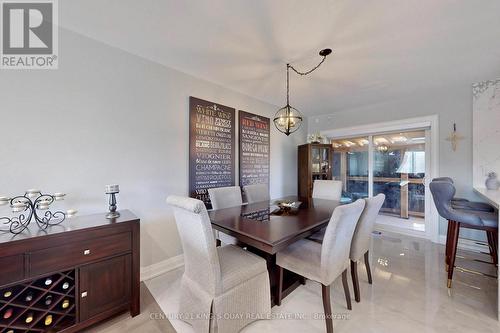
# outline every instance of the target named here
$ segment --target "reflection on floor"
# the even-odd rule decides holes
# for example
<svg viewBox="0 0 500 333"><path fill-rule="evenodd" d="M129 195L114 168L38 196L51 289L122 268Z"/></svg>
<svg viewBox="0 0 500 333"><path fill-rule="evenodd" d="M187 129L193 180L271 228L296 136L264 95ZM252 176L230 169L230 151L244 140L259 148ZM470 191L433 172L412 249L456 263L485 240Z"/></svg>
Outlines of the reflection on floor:
<svg viewBox="0 0 500 333"><path fill-rule="evenodd" d="M410 217L407 219L405 219L395 216L379 214L376 221L377 230L391 231L401 233L412 236L419 237L425 237L425 219L417 217Z"/></svg>
<svg viewBox="0 0 500 333"><path fill-rule="evenodd" d="M150 293L147 287L142 282L141 287L141 314L133 318L132 319L128 313L116 317L104 323L83 331L81 332L94 333L122 333L126 332L137 333L175 333L174 329Z"/></svg>
<svg viewBox="0 0 500 333"><path fill-rule="evenodd" d="M468 332L499 332L500 326L497 320L497 283L495 279L456 271L452 290L446 289L446 273L444 269L444 247L421 239L386 233L374 237L372 253L372 269L375 283L370 287L362 264L360 267L361 303L353 302L353 311L347 311L340 279L335 282L332 292L333 312L344 318L334 320L335 332ZM244 328L242 332L325 332L324 320L314 318L322 313L321 288L319 284L308 280L305 286L301 286L285 299L281 306L272 309L277 319L258 321ZM182 268L145 282L148 287L178 333L193 332L189 325L174 318L177 311L179 292L179 280L182 274ZM477 268L490 273L495 272L492 266L457 259L457 265ZM477 255L459 251L462 255L473 256Z"/></svg>

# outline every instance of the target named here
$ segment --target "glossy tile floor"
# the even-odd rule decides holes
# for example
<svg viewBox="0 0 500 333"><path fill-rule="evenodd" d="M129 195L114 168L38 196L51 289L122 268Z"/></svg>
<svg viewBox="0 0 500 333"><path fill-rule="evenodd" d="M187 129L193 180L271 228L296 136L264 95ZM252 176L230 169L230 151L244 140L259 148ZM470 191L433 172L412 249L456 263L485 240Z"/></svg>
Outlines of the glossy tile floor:
<svg viewBox="0 0 500 333"><path fill-rule="evenodd" d="M415 217L411 216L407 219L401 218L396 216L379 214L375 223L380 224L385 224L401 228L419 232L425 233L425 219L419 217Z"/></svg>
<svg viewBox="0 0 500 333"><path fill-rule="evenodd" d="M500 326L497 320L497 283L495 279L456 271L453 288L449 291L446 287L446 273L444 269L444 247L421 239L384 232L381 236L374 236L372 248L372 271L374 278L374 284L370 286L367 282L364 265L360 265L361 303L353 302L353 311L347 311L340 279L335 282L332 292L333 311L339 319L334 320L334 332L440 332L500 332ZM323 313L320 284L308 280L305 286L301 286L285 299L281 306L272 308L275 319L255 322L243 329L243 333L258 332L325 332L324 320L316 318ZM188 324L174 319L177 311L179 284L183 269L179 269L145 282L178 333L193 332ZM458 258L457 265L472 268L476 268L488 273L494 273L493 266ZM462 256L487 259L485 255L459 251Z"/></svg>
<svg viewBox="0 0 500 333"><path fill-rule="evenodd" d="M175 333L174 329L163 313L146 286L142 282L141 287L141 314L133 318L128 313L116 317L106 322L83 331L81 332L94 333L122 333L126 332L135 333Z"/></svg>

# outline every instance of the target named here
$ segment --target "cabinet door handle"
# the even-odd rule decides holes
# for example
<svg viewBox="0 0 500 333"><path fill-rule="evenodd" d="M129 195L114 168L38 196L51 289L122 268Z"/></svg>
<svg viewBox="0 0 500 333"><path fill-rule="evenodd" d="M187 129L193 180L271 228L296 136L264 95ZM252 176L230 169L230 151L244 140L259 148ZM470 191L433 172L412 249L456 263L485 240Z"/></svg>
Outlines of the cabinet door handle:
<svg viewBox="0 0 500 333"><path fill-rule="evenodd" d="M81 298L83 298L87 297L88 294L87 291L81 293Z"/></svg>
<svg viewBox="0 0 500 333"><path fill-rule="evenodd" d="M83 254L86 255L90 255L91 253L90 249L87 249L83 251Z"/></svg>

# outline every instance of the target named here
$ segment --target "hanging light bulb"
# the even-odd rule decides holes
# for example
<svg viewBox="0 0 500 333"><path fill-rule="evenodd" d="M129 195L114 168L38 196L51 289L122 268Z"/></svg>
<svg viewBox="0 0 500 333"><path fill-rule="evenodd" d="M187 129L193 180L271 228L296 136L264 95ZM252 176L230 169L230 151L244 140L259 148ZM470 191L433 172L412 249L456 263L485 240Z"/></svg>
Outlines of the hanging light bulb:
<svg viewBox="0 0 500 333"><path fill-rule="evenodd" d="M289 70L291 69L298 74L302 76L308 75L318 68L325 60L328 55L332 53L332 49L322 49L319 53L323 58L319 64L312 69L306 72L301 72L297 71L294 67L287 63L287 77L286 86L287 92L286 101L286 105L278 110L274 117L273 121L277 129L281 132L288 136L292 133L298 130L301 126L303 118L302 114L295 108L290 105L289 100Z"/></svg>

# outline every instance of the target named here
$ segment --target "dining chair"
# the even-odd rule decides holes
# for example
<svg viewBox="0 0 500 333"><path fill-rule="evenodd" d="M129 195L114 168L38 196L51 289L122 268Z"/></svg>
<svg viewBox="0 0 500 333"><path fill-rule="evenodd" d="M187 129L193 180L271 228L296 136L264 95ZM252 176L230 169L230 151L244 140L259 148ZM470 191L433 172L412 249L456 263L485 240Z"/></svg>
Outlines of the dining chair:
<svg viewBox="0 0 500 333"><path fill-rule="evenodd" d="M494 212L495 208L487 203L470 201L468 199L455 197L451 201L452 205L456 208L463 209L483 211L490 212ZM438 177L431 180L434 181L441 181L448 182L454 185L453 179L449 177Z"/></svg>
<svg viewBox="0 0 500 333"><path fill-rule="evenodd" d="M338 201L341 199L342 191L342 187L343 185L341 181L331 180L315 180L313 185L313 189L312 198L315 199L321 199L334 200Z"/></svg>
<svg viewBox="0 0 500 333"><path fill-rule="evenodd" d="M266 201L269 202L270 200L269 188L267 184L254 184L252 185L247 185L243 187L243 192L245 193L246 199L248 203L262 202Z"/></svg>
<svg viewBox="0 0 500 333"><path fill-rule="evenodd" d="M239 186L232 186L230 187L224 187L214 188L208 189L208 191L213 210L235 207L243 205L241 190ZM216 243L218 246L222 243L227 244L238 244L237 240L233 237L224 233L218 231L214 231L216 239Z"/></svg>
<svg viewBox="0 0 500 333"><path fill-rule="evenodd" d="M262 258L233 245L215 247L210 219L203 202L196 199L176 196L169 196L166 201L173 209L176 222L180 237L183 250L185 268L181 281L179 314L183 320L191 324L196 332L206 333L211 332L230 333L237 332L245 326L259 318L267 318L270 314L271 307L270 284L266 261Z"/></svg>
<svg viewBox="0 0 500 333"><path fill-rule="evenodd" d="M352 309L347 277L347 269L349 266L349 257L352 239L356 226L365 206L365 201L360 199L353 203L336 207L327 226L324 239L322 244L308 239L303 239L296 242L276 254L276 264L279 266L278 271L279 277L277 305L281 304L283 284L283 269L288 270L311 280L318 282L322 285L322 295L327 331L329 333L333 332L333 326L330 293L330 285L341 275L348 310Z"/></svg>
<svg viewBox="0 0 500 333"><path fill-rule="evenodd" d="M356 303L360 301L360 292L358 275L357 270L357 264L363 256L369 284L372 284L372 276L369 261L369 252L371 240L371 235L374 229L375 222L381 208L385 200L385 195L381 193L374 197L365 199L365 206L355 230L352 241L350 251L351 275Z"/></svg>
<svg viewBox="0 0 500 333"><path fill-rule="evenodd" d="M445 255L446 269L448 273L447 287L451 288L457 250L460 228L466 228L486 231L488 243L493 264L498 265L498 213L466 209L459 209L451 203L456 191L453 183L446 181L439 181L433 180L429 185L435 205L441 217L445 218L448 222L448 229L447 233Z"/></svg>
<svg viewBox="0 0 500 333"><path fill-rule="evenodd" d="M233 207L242 205L242 199L241 190L239 186L233 186L229 187L225 187L213 188L208 189L210 199L213 209L221 209Z"/></svg>

